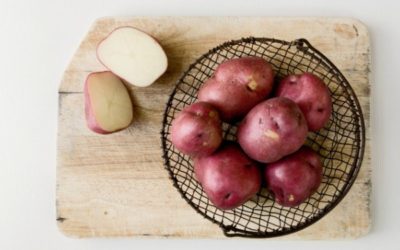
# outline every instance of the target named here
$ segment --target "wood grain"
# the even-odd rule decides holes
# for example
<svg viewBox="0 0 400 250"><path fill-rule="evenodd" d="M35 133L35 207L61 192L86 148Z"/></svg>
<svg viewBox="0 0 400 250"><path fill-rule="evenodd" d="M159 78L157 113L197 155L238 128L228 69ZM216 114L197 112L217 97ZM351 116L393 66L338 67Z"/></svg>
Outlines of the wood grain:
<svg viewBox="0 0 400 250"><path fill-rule="evenodd" d="M370 46L368 32L365 26L357 20L342 18L281 18L259 17L154 17L114 18L110 17L97 20L86 35L64 74L59 90L58 154L57 171L57 222L60 230L69 236L80 237L144 236L167 237L224 237L219 227L199 215L182 199L169 178L161 157L160 135L162 115L166 101L175 83L184 70L198 57L220 43L230 40L248 36L263 37L271 37L287 40L306 38L314 46L326 55L341 71L352 85L361 103L367 128L367 145L362 167L356 182L344 200L331 212L317 223L297 233L282 237L282 239L319 239L354 238L368 233L371 224L370 205L371 176L371 161L369 123L370 105ZM84 118L83 82L88 73L106 69L96 60L95 49L99 41L115 28L123 25L130 25L144 30L158 39L168 55L169 65L167 72L154 84L147 88L131 87L134 104L135 121L128 129L111 135L98 135L87 129Z"/></svg>

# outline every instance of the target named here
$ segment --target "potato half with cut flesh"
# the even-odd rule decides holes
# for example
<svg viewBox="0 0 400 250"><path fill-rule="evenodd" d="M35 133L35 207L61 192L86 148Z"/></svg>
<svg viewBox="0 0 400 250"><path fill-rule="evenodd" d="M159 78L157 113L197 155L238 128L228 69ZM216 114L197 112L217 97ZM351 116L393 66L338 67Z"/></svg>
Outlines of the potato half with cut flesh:
<svg viewBox="0 0 400 250"><path fill-rule="evenodd" d="M133 111L132 102L128 90L120 78L109 71L104 72L96 72L89 74L86 80L84 89L85 103L85 114L88 127L94 132L102 134L109 134L123 129L127 127L131 124L133 117Z"/></svg>
<svg viewBox="0 0 400 250"><path fill-rule="evenodd" d="M145 87L150 85L154 82L166 71L168 63L166 54L158 42L151 36L144 32L132 27L120 27L111 32L104 40L100 42L97 48L97 57L102 64L115 74L129 83L139 87Z"/></svg>

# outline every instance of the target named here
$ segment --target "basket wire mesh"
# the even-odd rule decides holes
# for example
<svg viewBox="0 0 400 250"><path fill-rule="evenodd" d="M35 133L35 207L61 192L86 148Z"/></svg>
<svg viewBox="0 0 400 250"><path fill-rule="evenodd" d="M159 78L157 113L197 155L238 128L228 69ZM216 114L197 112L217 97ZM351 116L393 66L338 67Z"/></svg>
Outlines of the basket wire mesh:
<svg viewBox="0 0 400 250"><path fill-rule="evenodd" d="M336 67L321 53L317 50L305 39L300 39L290 42L275 39L250 37L227 42L214 48L196 60L188 69L178 81L166 106L161 134L164 162L174 185L183 197L195 210L206 218L220 226L226 236L259 237L272 237L292 233L302 229L316 222L335 207L346 194L354 182L360 169L364 151L365 135L365 125L360 105L354 92L349 83ZM330 120L324 128L316 132L309 133L306 144L319 153L324 166L322 182L317 192L298 207L284 207L276 203L266 188L262 188L257 195L243 205L233 210L224 211L217 208L210 202L199 183L195 179L191 158L181 153L171 144L170 132L172 120L184 107L197 101L197 93L204 81L211 77L217 66L226 59L239 58L244 56L256 56L264 58L272 64L278 78L291 74L298 74L304 72L311 72L320 77L330 89L333 103L333 112ZM223 123L224 140L236 141L236 124Z"/></svg>

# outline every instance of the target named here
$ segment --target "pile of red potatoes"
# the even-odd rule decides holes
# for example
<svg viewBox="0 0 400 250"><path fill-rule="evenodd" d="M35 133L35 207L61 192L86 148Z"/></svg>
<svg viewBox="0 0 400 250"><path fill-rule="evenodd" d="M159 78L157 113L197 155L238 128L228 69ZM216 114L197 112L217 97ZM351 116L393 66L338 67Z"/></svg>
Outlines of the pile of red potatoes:
<svg viewBox="0 0 400 250"><path fill-rule="evenodd" d="M274 82L275 74L269 62L260 57L243 57L225 61L218 66L214 74L203 84L198 93L198 102L184 108L172 122L171 137L173 145L181 152L193 157L195 177L212 203L217 207L224 210L233 209L243 204L254 196L264 183L278 204L285 206L297 206L303 202L318 189L322 178L322 164L319 154L304 145L309 131L316 131L324 127L330 118L332 111L332 103L329 89L321 79L311 73L289 75L278 82ZM222 140L222 122L235 123L239 122L236 142Z"/></svg>

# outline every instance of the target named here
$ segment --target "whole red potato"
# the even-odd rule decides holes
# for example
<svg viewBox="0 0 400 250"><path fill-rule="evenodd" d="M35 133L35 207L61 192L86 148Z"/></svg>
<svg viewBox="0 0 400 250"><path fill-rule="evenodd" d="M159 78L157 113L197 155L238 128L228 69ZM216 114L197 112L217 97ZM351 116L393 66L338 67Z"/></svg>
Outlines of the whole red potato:
<svg viewBox="0 0 400 250"><path fill-rule="evenodd" d="M223 210L233 209L243 204L259 191L261 183L261 174L256 162L252 160L241 150L239 146L233 143L225 144L213 154L207 156L195 158L194 165L195 176L202 186L204 191L212 203L217 207Z"/></svg>
<svg viewBox="0 0 400 250"><path fill-rule="evenodd" d="M297 152L269 165L268 164L264 171L264 175L268 188L274 197L276 202L284 206L288 206L292 207L301 204L317 190L321 182L322 176L322 164L319 155L311 149L304 146Z"/></svg>
<svg viewBox="0 0 400 250"><path fill-rule="evenodd" d="M222 132L221 121L217 110L210 104L203 102L197 102L183 109L173 121L171 131L171 137L173 145L180 151L191 156L199 156L211 154L218 148L222 141Z"/></svg>
<svg viewBox="0 0 400 250"><path fill-rule="evenodd" d="M286 97L296 102L302 111L306 119L310 131L316 131L324 127L331 115L332 111L332 102L330 92L328 88L320 78L310 73L305 73L297 75L290 75L281 80L281 81L277 87L276 96Z"/></svg>
<svg viewBox="0 0 400 250"><path fill-rule="evenodd" d="M249 112L241 123L238 128L237 136L239 144L249 157L260 162L267 163L276 161L287 155L292 153L299 149L304 143L306 139L308 131L307 125L304 117L298 106L292 101L286 98L281 97L277 97L266 100L260 103Z"/></svg>
<svg viewBox="0 0 400 250"><path fill-rule="evenodd" d="M234 121L242 117L254 106L268 96L272 89L273 85L274 73L270 64L262 58L258 57L242 57L225 61L218 66L213 76L203 84L198 93L198 99L201 101L209 102L219 110L222 120L227 121Z"/></svg>

